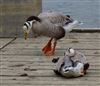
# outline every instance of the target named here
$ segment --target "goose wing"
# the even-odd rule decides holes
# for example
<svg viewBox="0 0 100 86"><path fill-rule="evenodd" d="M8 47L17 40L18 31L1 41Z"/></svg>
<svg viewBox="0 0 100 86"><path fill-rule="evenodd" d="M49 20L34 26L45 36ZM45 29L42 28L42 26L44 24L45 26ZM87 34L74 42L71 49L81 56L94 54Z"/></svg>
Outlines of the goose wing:
<svg viewBox="0 0 100 86"><path fill-rule="evenodd" d="M42 19L47 19L52 23L57 25L62 26L68 21L66 15L65 15L62 13L58 12L54 12L50 11L51 12L44 12L39 14L38 17Z"/></svg>

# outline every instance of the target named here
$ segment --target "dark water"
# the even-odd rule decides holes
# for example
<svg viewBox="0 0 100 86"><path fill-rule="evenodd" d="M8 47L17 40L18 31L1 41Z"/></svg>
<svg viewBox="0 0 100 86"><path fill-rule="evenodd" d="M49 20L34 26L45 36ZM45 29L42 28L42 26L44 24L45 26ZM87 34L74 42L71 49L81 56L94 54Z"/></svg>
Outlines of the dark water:
<svg viewBox="0 0 100 86"><path fill-rule="evenodd" d="M73 18L83 22L84 24L80 27L89 28L100 28L100 0L43 0L43 11L47 11L50 10L63 12L64 14L68 14L72 16Z"/></svg>

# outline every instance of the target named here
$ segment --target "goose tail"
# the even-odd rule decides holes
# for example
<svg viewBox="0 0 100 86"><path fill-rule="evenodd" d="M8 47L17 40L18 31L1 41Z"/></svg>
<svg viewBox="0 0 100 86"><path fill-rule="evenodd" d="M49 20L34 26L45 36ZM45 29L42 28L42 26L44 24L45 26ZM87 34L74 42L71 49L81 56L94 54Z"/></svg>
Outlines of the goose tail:
<svg viewBox="0 0 100 86"><path fill-rule="evenodd" d="M83 23L76 21L78 20L73 20L73 21L64 25L63 28L64 28L66 32L70 32L74 29L72 28L75 28L81 25Z"/></svg>

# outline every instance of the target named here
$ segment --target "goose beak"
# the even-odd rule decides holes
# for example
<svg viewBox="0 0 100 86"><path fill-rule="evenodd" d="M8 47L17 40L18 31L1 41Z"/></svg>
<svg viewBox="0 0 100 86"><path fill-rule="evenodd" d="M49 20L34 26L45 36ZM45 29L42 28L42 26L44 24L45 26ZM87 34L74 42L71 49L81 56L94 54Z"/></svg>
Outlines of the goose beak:
<svg viewBox="0 0 100 86"><path fill-rule="evenodd" d="M24 33L24 39L27 40L29 32L27 28L28 28L28 27L24 25L23 27Z"/></svg>
<svg viewBox="0 0 100 86"><path fill-rule="evenodd" d="M28 37L28 33L26 32L24 32L24 38L26 41Z"/></svg>

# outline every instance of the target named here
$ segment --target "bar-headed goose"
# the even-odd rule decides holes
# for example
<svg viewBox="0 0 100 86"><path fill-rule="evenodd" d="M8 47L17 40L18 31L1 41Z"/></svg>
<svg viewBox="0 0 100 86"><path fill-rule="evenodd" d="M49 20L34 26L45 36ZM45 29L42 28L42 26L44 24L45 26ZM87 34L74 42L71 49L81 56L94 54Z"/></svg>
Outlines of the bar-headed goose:
<svg viewBox="0 0 100 86"><path fill-rule="evenodd" d="M31 29L32 29L33 33L34 33L40 36L44 36L49 37L51 38L47 44L42 50L43 51L45 55L53 55L55 51L56 43L57 45L57 40L58 40L64 37L66 32L68 32L72 30L72 28L73 28L78 25L78 22L73 20L74 19L71 19L69 15L65 15L58 12L48 12L46 13L41 13L38 17L36 16L31 16L28 18L27 18L26 22L25 22L23 27L25 39L27 39L27 36ZM52 41L54 38L53 47L52 45Z"/></svg>

